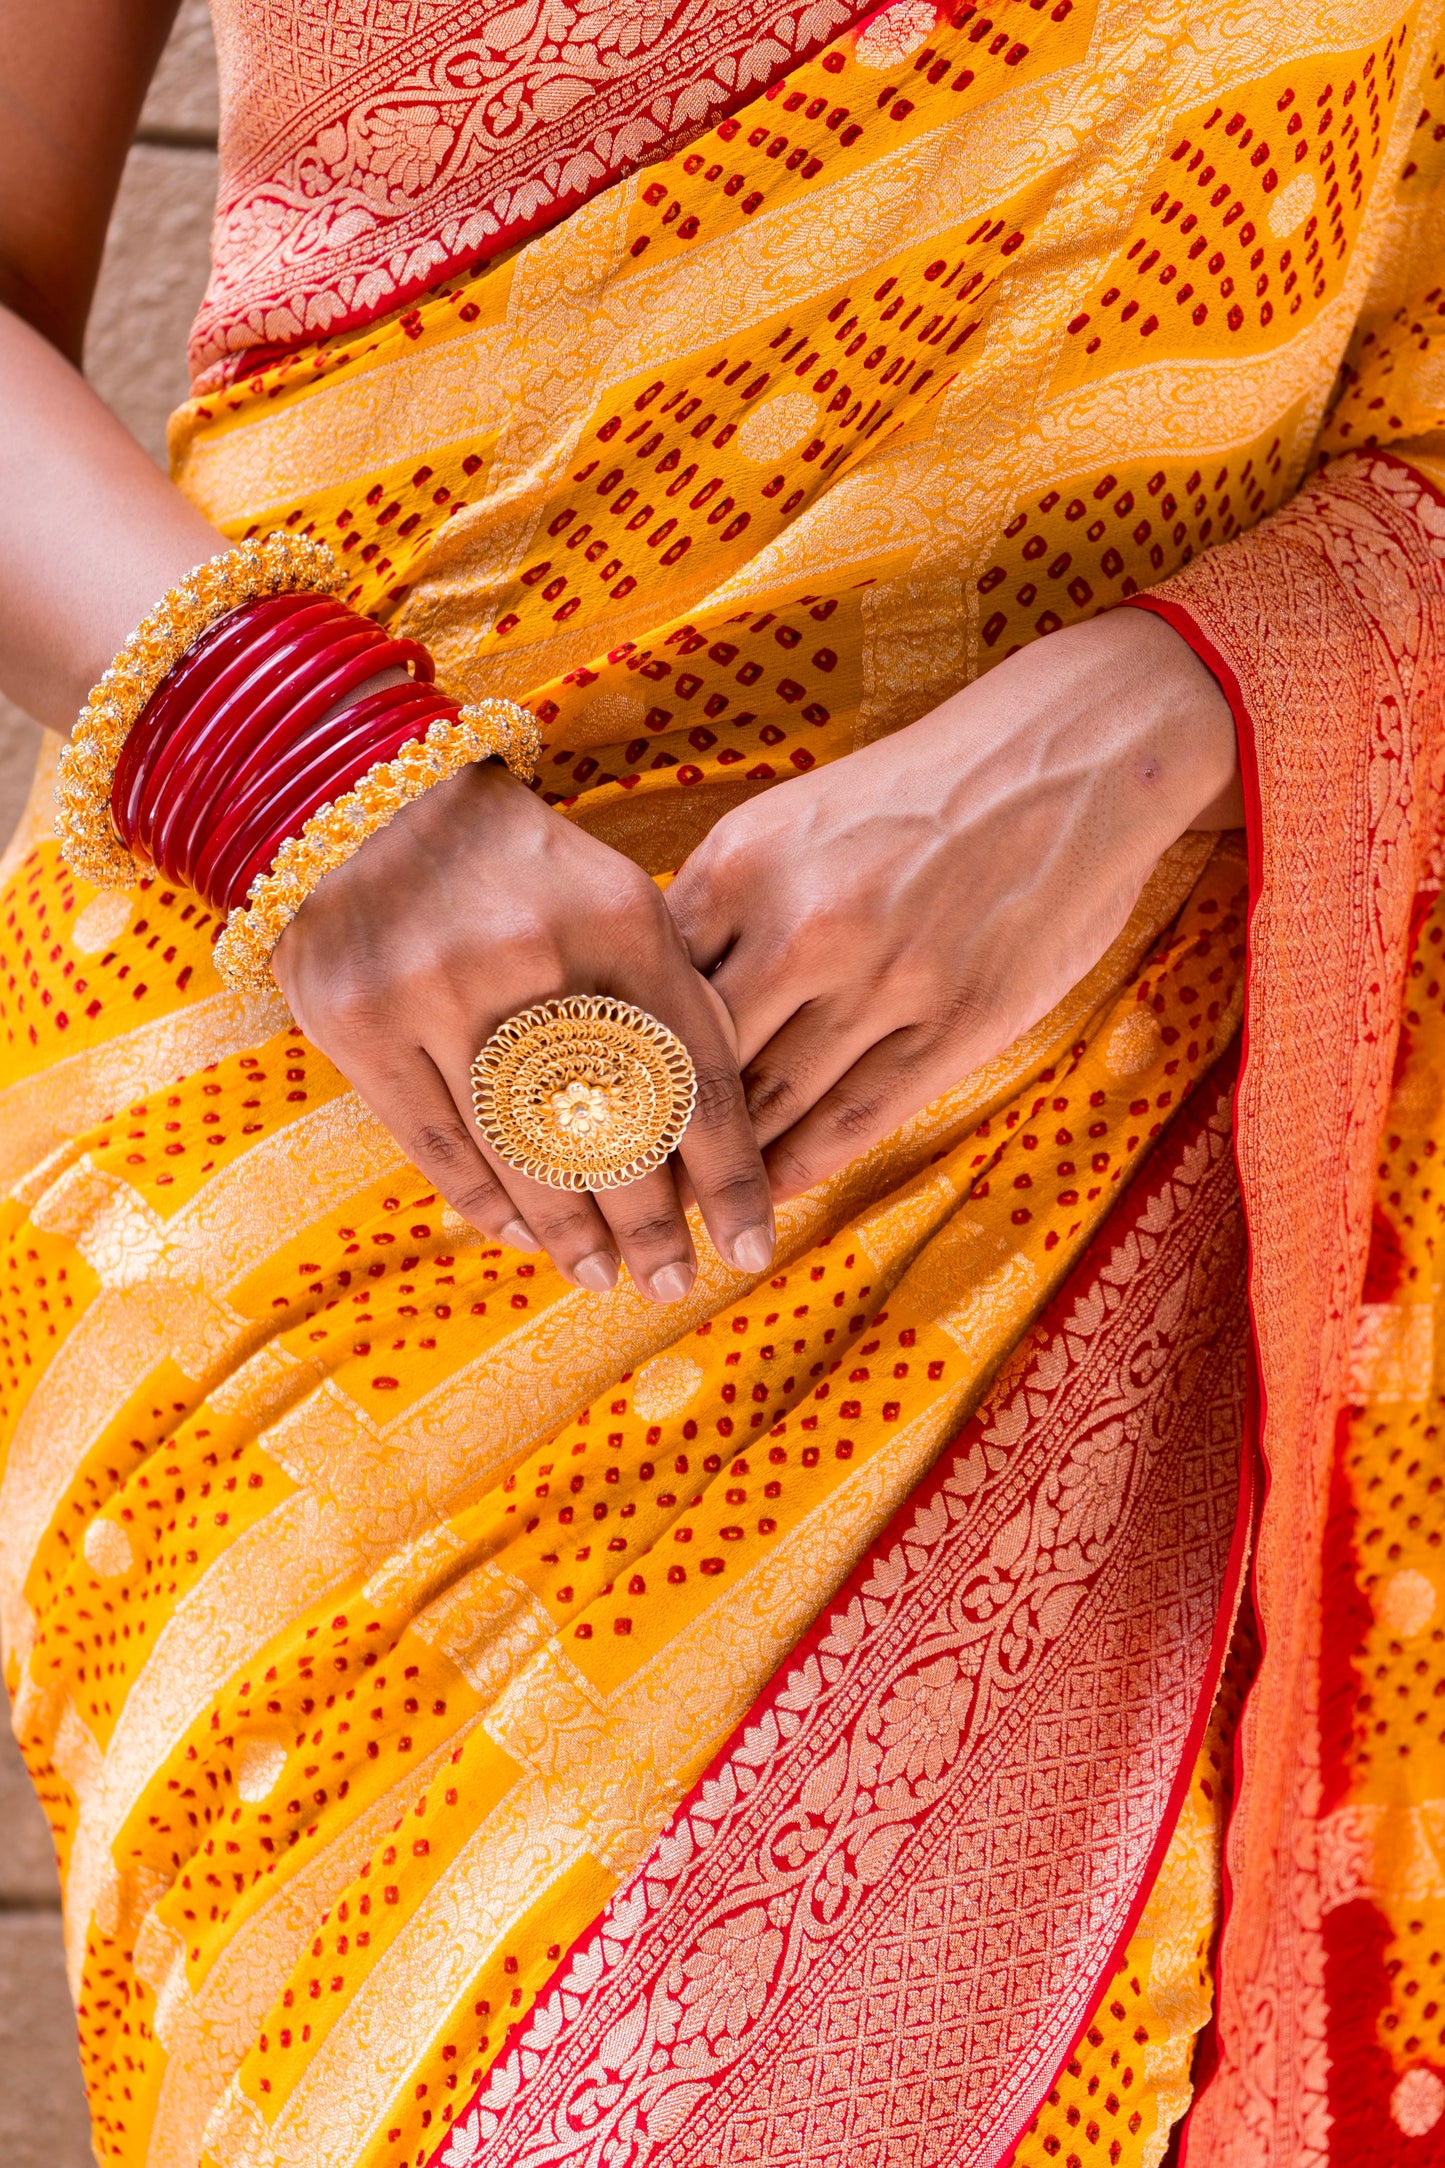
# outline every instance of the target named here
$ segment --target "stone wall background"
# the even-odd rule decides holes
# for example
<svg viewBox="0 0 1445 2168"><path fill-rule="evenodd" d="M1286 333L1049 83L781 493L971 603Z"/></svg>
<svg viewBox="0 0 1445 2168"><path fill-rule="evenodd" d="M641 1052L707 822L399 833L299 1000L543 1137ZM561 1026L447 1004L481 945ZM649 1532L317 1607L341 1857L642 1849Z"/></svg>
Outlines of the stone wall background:
<svg viewBox="0 0 1445 2168"><path fill-rule="evenodd" d="M207 277L211 212L215 193L217 105L214 58L206 0L183 0L175 30L147 101L114 212L85 351L86 376L157 460L164 465L166 416L187 393L185 339ZM56 1880L49 1835L6 1725L0 1722L0 2163L5 2168L87 2168L92 2159L62 1955ZM0 847L8 839L25 800L40 738L39 728L0 696Z"/></svg>
<svg viewBox="0 0 1445 2168"><path fill-rule="evenodd" d="M85 375L161 465L165 460L165 425L168 414L187 395L186 340L208 273L210 224L216 186L217 90L207 0L183 0L176 26L147 100L113 215L85 349ZM0 848L8 839L28 791L39 729L0 695Z"/></svg>

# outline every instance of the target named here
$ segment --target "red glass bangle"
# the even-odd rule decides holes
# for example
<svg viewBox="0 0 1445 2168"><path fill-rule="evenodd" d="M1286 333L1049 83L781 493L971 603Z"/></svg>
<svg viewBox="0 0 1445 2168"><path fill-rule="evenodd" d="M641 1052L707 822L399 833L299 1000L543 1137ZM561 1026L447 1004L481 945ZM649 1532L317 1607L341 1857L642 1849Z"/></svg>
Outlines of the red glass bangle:
<svg viewBox="0 0 1445 2168"><path fill-rule="evenodd" d="M169 857L169 838L189 787L199 775L219 781L229 763L225 756L236 738L264 730L279 716L284 718L316 666L338 637L353 635L361 640L354 613L336 614L338 608L327 597L314 613L300 613L265 644L245 675L230 684L228 671L195 703L148 770L140 791L141 810L134 842L154 864L165 864Z"/></svg>
<svg viewBox="0 0 1445 2168"><path fill-rule="evenodd" d="M291 748L368 680L407 659L413 644L392 642L377 627L367 624L364 634L356 625L311 659L304 673L305 682L287 696L284 688L262 708L230 728L217 761L208 770L198 767L183 805L176 810L164 848L172 875L195 887L219 806L239 808L272 773ZM219 715L214 728L225 730L230 710Z"/></svg>
<svg viewBox="0 0 1445 2168"><path fill-rule="evenodd" d="M208 630L167 674L126 738L118 760L111 795L112 816L118 835L129 844L137 816L138 792L160 746L184 718L190 705L238 655L249 651L264 628L306 606L313 599L307 594L286 594L241 606Z"/></svg>
<svg viewBox="0 0 1445 2168"><path fill-rule="evenodd" d="M237 868L250 856L262 837L277 826L283 803L291 800L297 776L364 750L391 721L398 710L409 710L417 690L410 681L363 696L325 731L314 731L291 745L244 801L229 795L202 854L195 886L208 897L219 896L231 886Z"/></svg>
<svg viewBox="0 0 1445 2168"><path fill-rule="evenodd" d="M433 720L456 715L459 703L435 687L433 658L418 642L394 639L380 626L329 596L311 592L266 598L233 611L198 640L157 689L122 747L111 791L112 818L121 841L169 880L189 884L221 913L243 903L289 837L299 834L318 809L345 796L367 772L426 734ZM383 672L410 667L415 675L369 694L361 689Z"/></svg>
<svg viewBox="0 0 1445 2168"><path fill-rule="evenodd" d="M337 702L389 667L403 666L418 653L415 642L389 642L383 634L378 642L348 656L349 670L327 673L325 696L321 682L262 736L243 749L244 756L190 826L184 867L177 863L177 875L204 894L215 887L218 857L242 826L275 797L279 777L294 757L311 758L309 749L303 755L299 749L320 729L330 736L331 726L324 719L336 710ZM345 708L342 715L349 724L352 710ZM428 668L432 659L422 651Z"/></svg>
<svg viewBox="0 0 1445 2168"><path fill-rule="evenodd" d="M196 871L215 827L219 805L234 806L248 791L258 765L258 750L241 747L235 770L216 780L208 791L201 786L189 794L186 809L176 828L172 855L178 877L188 885L196 887ZM307 736L327 711L351 696L386 666L385 647L347 645L338 662L334 649L321 676L291 710L285 748Z"/></svg>
<svg viewBox="0 0 1445 2168"><path fill-rule="evenodd" d="M258 736L249 730L226 780L226 803L239 809L258 787L266 787L287 747L313 726L323 723L329 713L369 679L391 668L416 663L418 680L430 682L435 670L430 653L413 641L392 641L378 631L378 638L361 650L340 642L334 652L341 659L336 668L320 677L274 731Z"/></svg>
<svg viewBox="0 0 1445 2168"><path fill-rule="evenodd" d="M423 737L433 721L456 714L456 705L437 695L430 705L398 722L386 735L354 753L351 759L313 780L310 788L279 811L273 827L241 866L226 893L227 909L246 902L257 879L270 870L280 849L290 837L300 834L309 820L324 807L346 795L372 767L394 760L405 746Z"/></svg>
<svg viewBox="0 0 1445 2168"><path fill-rule="evenodd" d="M346 794L371 768L394 757L404 745L424 735L434 720L457 713L457 702L434 689L409 682L370 696L348 715L345 735L315 747L311 757L276 779L276 794L240 828L234 829L218 856L204 892L215 909L228 911L245 901L257 877L270 869L284 841L300 832L316 810Z"/></svg>
<svg viewBox="0 0 1445 2168"><path fill-rule="evenodd" d="M331 599L312 596L284 622L266 627L186 705L183 716L161 744L137 761L127 802L121 811L130 828L120 830L129 847L152 861L151 830L168 799L167 782L184 750L236 692L246 693L258 679L264 684L274 672L276 652L289 653L309 636L315 638L321 621L331 618Z"/></svg>
<svg viewBox="0 0 1445 2168"><path fill-rule="evenodd" d="M435 670L429 651L412 641L393 641L375 624L350 613L350 625L314 663L311 680L304 691L286 698L284 689L228 733L222 763L207 782L198 768L199 789L192 790L170 827L164 852L175 876L193 886L205 886L206 845L220 800L239 809L258 783L263 786L290 747L369 680L388 669L415 662L419 675L429 681ZM214 725L218 731L228 727L225 713Z"/></svg>
<svg viewBox="0 0 1445 2168"><path fill-rule="evenodd" d="M212 883L212 892L230 908L244 901L258 873L268 870L286 837L299 833L314 811L346 793L372 767L414 737L424 735L432 720L455 713L455 705L444 696L409 684L369 696L356 730L348 732L346 746L320 753L304 772L293 772L264 813L247 824L245 835L236 832Z"/></svg>

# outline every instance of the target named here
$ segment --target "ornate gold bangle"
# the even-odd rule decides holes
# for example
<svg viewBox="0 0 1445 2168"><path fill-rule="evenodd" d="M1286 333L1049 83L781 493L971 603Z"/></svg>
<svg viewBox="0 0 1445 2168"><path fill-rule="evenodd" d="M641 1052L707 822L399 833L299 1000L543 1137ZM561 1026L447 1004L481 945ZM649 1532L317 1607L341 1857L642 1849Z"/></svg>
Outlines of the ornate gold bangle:
<svg viewBox="0 0 1445 2168"><path fill-rule="evenodd" d="M139 625L91 692L59 760L56 790L56 832L66 863L80 877L99 886L131 887L137 878L137 863L114 832L110 804L117 760L131 728L167 674L204 632L235 608L267 596L300 591L332 592L342 579L333 554L324 542L283 531L247 541L193 569Z"/></svg>
<svg viewBox="0 0 1445 2168"><path fill-rule="evenodd" d="M556 1189L594 1192L628 1184L662 1165L684 1136L696 1099L696 1071L685 1047L668 1028L640 1007L606 996L572 996L535 1005L504 1020L478 1054L471 1071L475 1119L486 1141L505 1163Z"/></svg>
<svg viewBox="0 0 1445 2168"><path fill-rule="evenodd" d="M270 870L254 882L245 905L233 909L213 953L222 981L237 992L271 987L271 953L296 912L324 876L347 861L367 838L386 826L403 807L474 762L499 756L521 780L531 780L540 748L538 727L529 712L506 700L492 699L462 708L454 718L435 721L424 737L405 745L393 760L375 765L343 797L318 809L298 835L284 842Z"/></svg>

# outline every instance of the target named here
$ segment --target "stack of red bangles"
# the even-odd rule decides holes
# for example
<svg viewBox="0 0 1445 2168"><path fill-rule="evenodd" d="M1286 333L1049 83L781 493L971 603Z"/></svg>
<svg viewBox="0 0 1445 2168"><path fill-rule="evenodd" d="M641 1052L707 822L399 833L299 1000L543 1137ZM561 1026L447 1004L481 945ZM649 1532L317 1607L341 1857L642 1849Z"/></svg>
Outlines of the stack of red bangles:
<svg viewBox="0 0 1445 2168"><path fill-rule="evenodd" d="M89 698L61 760L57 830L73 870L102 885L132 885L140 868L195 890L226 924L215 951L222 977L235 988L265 985L274 944L315 884L412 799L474 760L498 757L529 780L538 754L536 725L529 713L503 700L463 706L435 685L432 658L420 643L395 637L333 596L337 567L325 545L281 533L243 545L191 573L138 629ZM377 688L375 679L410 665L413 674Z"/></svg>

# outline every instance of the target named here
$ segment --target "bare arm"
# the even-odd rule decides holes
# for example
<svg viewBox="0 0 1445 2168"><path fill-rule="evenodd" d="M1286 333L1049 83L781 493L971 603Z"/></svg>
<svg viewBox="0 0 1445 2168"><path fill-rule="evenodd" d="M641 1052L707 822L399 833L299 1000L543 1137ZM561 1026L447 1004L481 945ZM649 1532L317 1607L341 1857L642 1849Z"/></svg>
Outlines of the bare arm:
<svg viewBox="0 0 1445 2168"><path fill-rule="evenodd" d="M326 880L289 928L276 962L298 1020L382 1116L414 1162L480 1228L526 1246L545 1245L569 1277L598 1292L615 1283L620 1252L639 1288L659 1301L680 1300L695 1276L694 1246L668 1169L595 1201L530 1184L482 1152L469 1108L470 1059L506 1014L552 993L611 991L660 1015L689 1043L700 1074L700 1106L681 1153L716 1242L746 1270L762 1270L773 1248L767 1180L746 1116L726 1017L690 963L657 889L626 860L584 835L495 768L473 768L425 796ZM172 0L0 0L0 688L52 728L68 728L88 690L137 623L191 566L225 548L225 540L167 481L81 379L76 366L110 208L146 85L175 12Z"/></svg>
<svg viewBox="0 0 1445 2168"><path fill-rule="evenodd" d="M137 623L188 569L228 546L225 539L170 483L68 362L29 325L0 308L0 689L38 720L61 732L69 729L87 693Z"/></svg>
<svg viewBox="0 0 1445 2168"><path fill-rule="evenodd" d="M223 538L173 487L81 378L77 367L109 216L140 106L176 10L171 0L0 0L0 689L51 728L68 729L87 691L139 619L190 566L225 546Z"/></svg>

